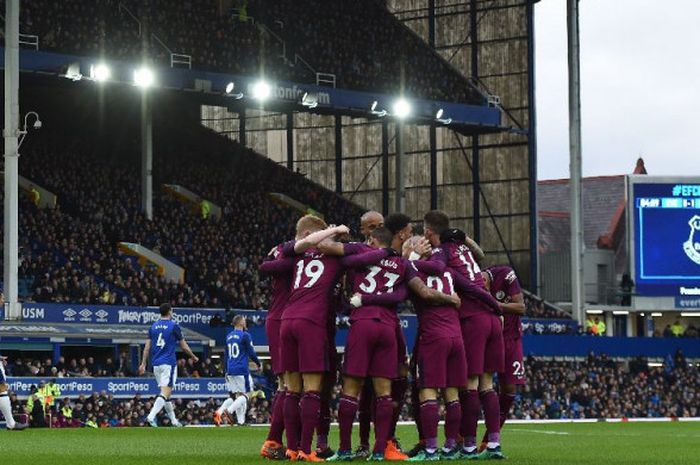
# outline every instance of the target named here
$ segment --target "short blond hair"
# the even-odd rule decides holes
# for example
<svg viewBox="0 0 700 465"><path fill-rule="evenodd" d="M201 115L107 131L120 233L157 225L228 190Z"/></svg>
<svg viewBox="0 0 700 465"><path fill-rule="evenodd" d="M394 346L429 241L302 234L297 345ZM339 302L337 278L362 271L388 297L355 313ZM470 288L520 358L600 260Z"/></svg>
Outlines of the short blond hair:
<svg viewBox="0 0 700 465"><path fill-rule="evenodd" d="M328 227L325 221L311 214L307 214L298 220L296 227L296 233L298 237L326 229Z"/></svg>

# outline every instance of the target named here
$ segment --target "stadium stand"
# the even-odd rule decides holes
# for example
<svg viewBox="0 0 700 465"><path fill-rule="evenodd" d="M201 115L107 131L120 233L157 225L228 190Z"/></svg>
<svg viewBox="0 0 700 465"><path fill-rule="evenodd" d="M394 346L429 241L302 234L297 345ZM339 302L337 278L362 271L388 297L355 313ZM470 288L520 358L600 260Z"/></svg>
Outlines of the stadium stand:
<svg viewBox="0 0 700 465"><path fill-rule="evenodd" d="M155 305L166 299L179 306L265 309L269 298L267 281L258 277L257 265L270 248L281 238L293 237L293 226L299 214L270 200L265 193L281 192L325 214L328 222L350 224L357 231L356 222L363 211L354 204L255 153L201 127L192 120L157 118L154 130L158 143L154 164L154 186L170 183L183 185L222 206L223 218L217 222L204 219L177 200L156 190L153 221L149 221L140 211L140 174L138 170L139 147L132 139L121 135L137 132L127 110L119 107L100 115L96 110L86 110L89 100L72 107L62 96L54 96L55 105L42 110L43 118L51 123L41 134L27 141L21 160L21 174L59 195L56 210L38 208L23 197L20 222L23 255L20 267L20 277L30 290L24 301L106 304ZM116 248L118 241L140 243L186 269L186 283L168 282ZM571 318L568 314L553 310L535 297L528 297L528 315L537 318ZM78 140L68 136L98 118L103 120L103 129L86 133ZM153 113L166 115L173 111L182 112L183 101L173 100L160 105ZM61 115L64 110L77 116L65 122ZM207 154L206 164L198 156L199 152ZM114 115L127 115L126 122ZM217 170L215 166L226 166L228 170Z"/></svg>
<svg viewBox="0 0 700 465"><path fill-rule="evenodd" d="M58 209L40 210L27 201L23 205L20 221L24 255L20 269L20 277L33 282L32 300L50 302L107 303L138 305L155 305L167 299L177 306L267 308L267 285L258 285L257 264L281 238L291 238L298 213L274 203L266 194L270 192L282 192L324 213L329 222L354 224L362 212L357 206L260 156L197 125L171 121L156 125L155 136L161 140L154 163L155 187L168 182L183 185L224 207L221 221L202 218L168 195L157 195L152 222L140 212L138 149L120 145L116 137L100 144L97 136L81 138L79 143L62 134L70 134L70 129L60 125L60 115L55 115L55 126L27 144L21 164L23 174L58 194ZM186 269L186 283L168 282L116 249L117 241L140 243ZM115 157L103 156L110 143L115 144ZM116 128L121 125L116 121L106 121L106 126ZM198 153L207 153L207 163L201 163ZM159 108L157 112L167 114L169 108ZM226 166L228 170L218 170L215 166Z"/></svg>
<svg viewBox="0 0 700 465"><path fill-rule="evenodd" d="M337 87L376 92L404 93L413 97L478 104L484 104L484 97L475 87L381 5L373 0L323 2L318 0L258 0L247 2L247 9L222 10L216 1L194 1L170 2L159 0L145 3L134 0L67 0L60 2L45 0L28 0L22 3L21 32L38 36L38 48L43 50L132 61L142 59L165 66L171 66L171 53L186 55L191 59L191 67L195 69L288 80L300 83L317 83L316 72L334 74ZM325 12L309 20L309 12ZM342 24L343 34L336 34Z"/></svg>
<svg viewBox="0 0 700 465"><path fill-rule="evenodd" d="M20 356L15 359L10 352L9 362L7 366L7 375L21 377L52 377L56 378L73 377L117 377L136 376L136 367L132 367L126 353L122 353L116 361L111 357L90 356L67 358L62 356L55 364L49 356L45 360ZM206 358L196 363L183 359L178 360L178 376L187 378L192 377L223 377L223 368L220 361L216 362L210 358Z"/></svg>
<svg viewBox="0 0 700 465"><path fill-rule="evenodd" d="M343 1L303 0L290 1L266 0L255 0L250 2L251 14L258 16L272 29L290 42L295 52L305 58L317 71L337 75L337 87L371 91L400 92L429 99L470 103L483 102L483 97L467 80L451 67L410 30L404 26L379 2L372 0Z"/></svg>
<svg viewBox="0 0 700 465"><path fill-rule="evenodd" d="M548 419L660 417L688 417L700 414L696 400L700 394L700 370L688 362L679 350L674 356L669 355L662 366L651 366L645 358L614 360L603 354L598 355L591 353L586 359L574 361L528 358L525 364L528 382L519 393L510 418L525 419ZM102 392L87 398L70 399L82 423L92 414L98 424L105 427L143 425L150 406L149 400L139 397L129 400L115 400ZM212 413L220 403L213 399L189 400L176 400L177 416L186 424L212 424ZM261 398L255 398L248 413L248 423L265 423L269 418L269 403ZM331 406L333 418L337 419L337 403L340 396L340 385L334 389ZM412 420L412 406L409 394L401 416L402 420ZM16 414L26 413L26 403L15 398L13 403ZM41 365L40 361L24 363L31 365Z"/></svg>

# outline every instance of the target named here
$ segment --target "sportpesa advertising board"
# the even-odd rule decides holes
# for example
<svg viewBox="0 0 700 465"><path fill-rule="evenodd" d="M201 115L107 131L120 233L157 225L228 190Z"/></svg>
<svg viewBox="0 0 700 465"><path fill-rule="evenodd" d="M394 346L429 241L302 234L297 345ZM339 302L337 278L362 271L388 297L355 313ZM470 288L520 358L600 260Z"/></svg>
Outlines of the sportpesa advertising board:
<svg viewBox="0 0 700 465"><path fill-rule="evenodd" d="M675 297L677 308L700 308L700 178L628 176L628 188L631 262L636 286L635 293L643 297Z"/></svg>

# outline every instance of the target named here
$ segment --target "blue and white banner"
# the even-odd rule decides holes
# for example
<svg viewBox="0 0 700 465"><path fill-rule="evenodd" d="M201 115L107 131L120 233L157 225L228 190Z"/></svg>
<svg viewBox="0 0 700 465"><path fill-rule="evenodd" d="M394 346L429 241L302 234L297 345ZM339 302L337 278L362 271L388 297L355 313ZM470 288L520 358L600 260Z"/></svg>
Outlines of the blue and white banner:
<svg viewBox="0 0 700 465"><path fill-rule="evenodd" d="M160 315L157 307L144 307L110 306L43 303L24 303L22 307L22 321L27 322L73 323L86 324L102 324L149 325L158 320ZM189 309L179 308L174 310L174 319L182 326L200 332L209 328L210 320L217 314L223 316L225 312L221 309Z"/></svg>
<svg viewBox="0 0 700 465"><path fill-rule="evenodd" d="M700 310L700 295L695 295L693 296L675 296L675 302L676 308L683 310L687 309L694 310Z"/></svg>
<svg viewBox="0 0 700 465"><path fill-rule="evenodd" d="M143 307L84 305L45 303L25 303L22 307L22 321L36 323L59 323L103 325L150 325L160 318L157 307ZM211 319L216 315L225 318L224 309L174 308L173 319L183 327L215 339L218 344L222 344L230 327L210 327ZM234 313L245 315L249 320L248 328L256 346L264 346L268 344L264 328L267 312L235 309ZM417 330L417 318L413 315L402 315L400 319L410 351L413 347ZM344 346L347 336L348 323L346 318L341 317L337 319L338 327L336 341L336 346Z"/></svg>
<svg viewBox="0 0 700 465"><path fill-rule="evenodd" d="M144 397L154 397L159 393L159 389L154 378L145 377L143 378L55 378L56 383L61 389L61 398L70 398L74 401L80 395L89 396L95 393L105 393L116 398L132 398L138 394ZM173 393L173 398L207 398L211 397L220 398L228 397L229 393L223 378L186 378L178 379L174 386ZM21 399L28 398L32 386L38 386L41 381L48 382L47 378L19 377L8 377L9 390L13 392Z"/></svg>
<svg viewBox="0 0 700 465"><path fill-rule="evenodd" d="M82 324L101 325L118 325L147 326L160 319L158 308L154 307L107 306L42 303L25 303L22 307L22 323L68 323L77 327ZM210 322L215 315L225 318L224 309L192 308L174 308L174 319L184 328L192 330L214 339L221 345L230 327L211 327ZM523 318L523 332L530 334L575 334L578 324L575 320L557 319L533 319ZM264 328L267 312L259 311L234 309L234 313L245 315L249 321L249 330L256 346L268 346ZM401 315L400 319L409 351L414 347L417 329L417 319L415 315ZM349 325L346 317L337 317L336 345L340 347L345 345Z"/></svg>
<svg viewBox="0 0 700 465"><path fill-rule="evenodd" d="M560 319L528 319L526 318L522 320L522 326L524 334L545 335L556 335L575 334L578 329L578 323L576 320Z"/></svg>

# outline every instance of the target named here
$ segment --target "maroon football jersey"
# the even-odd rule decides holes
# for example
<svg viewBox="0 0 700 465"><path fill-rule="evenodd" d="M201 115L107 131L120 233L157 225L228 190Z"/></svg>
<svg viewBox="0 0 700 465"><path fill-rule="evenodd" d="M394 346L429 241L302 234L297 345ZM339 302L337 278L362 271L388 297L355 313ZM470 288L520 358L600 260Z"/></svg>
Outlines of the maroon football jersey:
<svg viewBox="0 0 700 465"><path fill-rule="evenodd" d="M290 319L305 319L325 328L327 327L329 319L335 315L335 307L332 301L335 288L339 280L341 268L340 257L325 255L313 247L297 257L293 270L291 292L283 314L283 320Z"/></svg>
<svg viewBox="0 0 700 465"><path fill-rule="evenodd" d="M510 266L495 266L488 269L492 276L492 280L490 292L500 303L506 304L512 302L512 297L522 292L516 273ZM516 339L522 336L521 316L509 313L503 313L504 322L503 333L505 339Z"/></svg>
<svg viewBox="0 0 700 465"><path fill-rule="evenodd" d="M291 288L292 273L290 269L288 273L276 274L272 277L271 300L268 312L268 319L279 320L282 318L283 311L289 299ZM282 253L283 244L278 245L273 253L274 260L284 260Z"/></svg>
<svg viewBox="0 0 700 465"><path fill-rule="evenodd" d="M484 280L481 274L481 270L468 246L464 244L458 244L454 242L447 242L440 246L446 257L446 263L448 267L466 277L475 284L485 288Z"/></svg>
<svg viewBox="0 0 700 465"><path fill-rule="evenodd" d="M434 306L414 295L413 300L418 315L419 337L423 340L428 340L445 337L461 337L459 313L457 308L450 306ZM439 275L428 275L416 270L417 276L430 288L449 295L455 292L455 288L452 275L453 270L447 270Z"/></svg>
<svg viewBox="0 0 700 465"><path fill-rule="evenodd" d="M417 268L422 272L432 276L440 276L446 269L450 269L456 273L458 273L480 288L485 289L485 284L479 267L475 260L471 251L465 244L460 244L453 242L445 242L439 247L434 249L430 258L425 261L421 261L416 263ZM469 296L461 294L462 304L460 308L460 317L464 318L475 313L487 311L480 303Z"/></svg>
<svg viewBox="0 0 700 465"><path fill-rule="evenodd" d="M406 293L405 286L415 275L414 268L410 266L408 261L398 256L389 256L361 270L354 270L351 283L353 294L358 293L363 296L382 296L386 299L386 303L382 305L364 305L353 310L351 314L351 320L366 319L375 319L393 325L397 324L397 305L405 299ZM392 296L397 297L392 300Z"/></svg>

